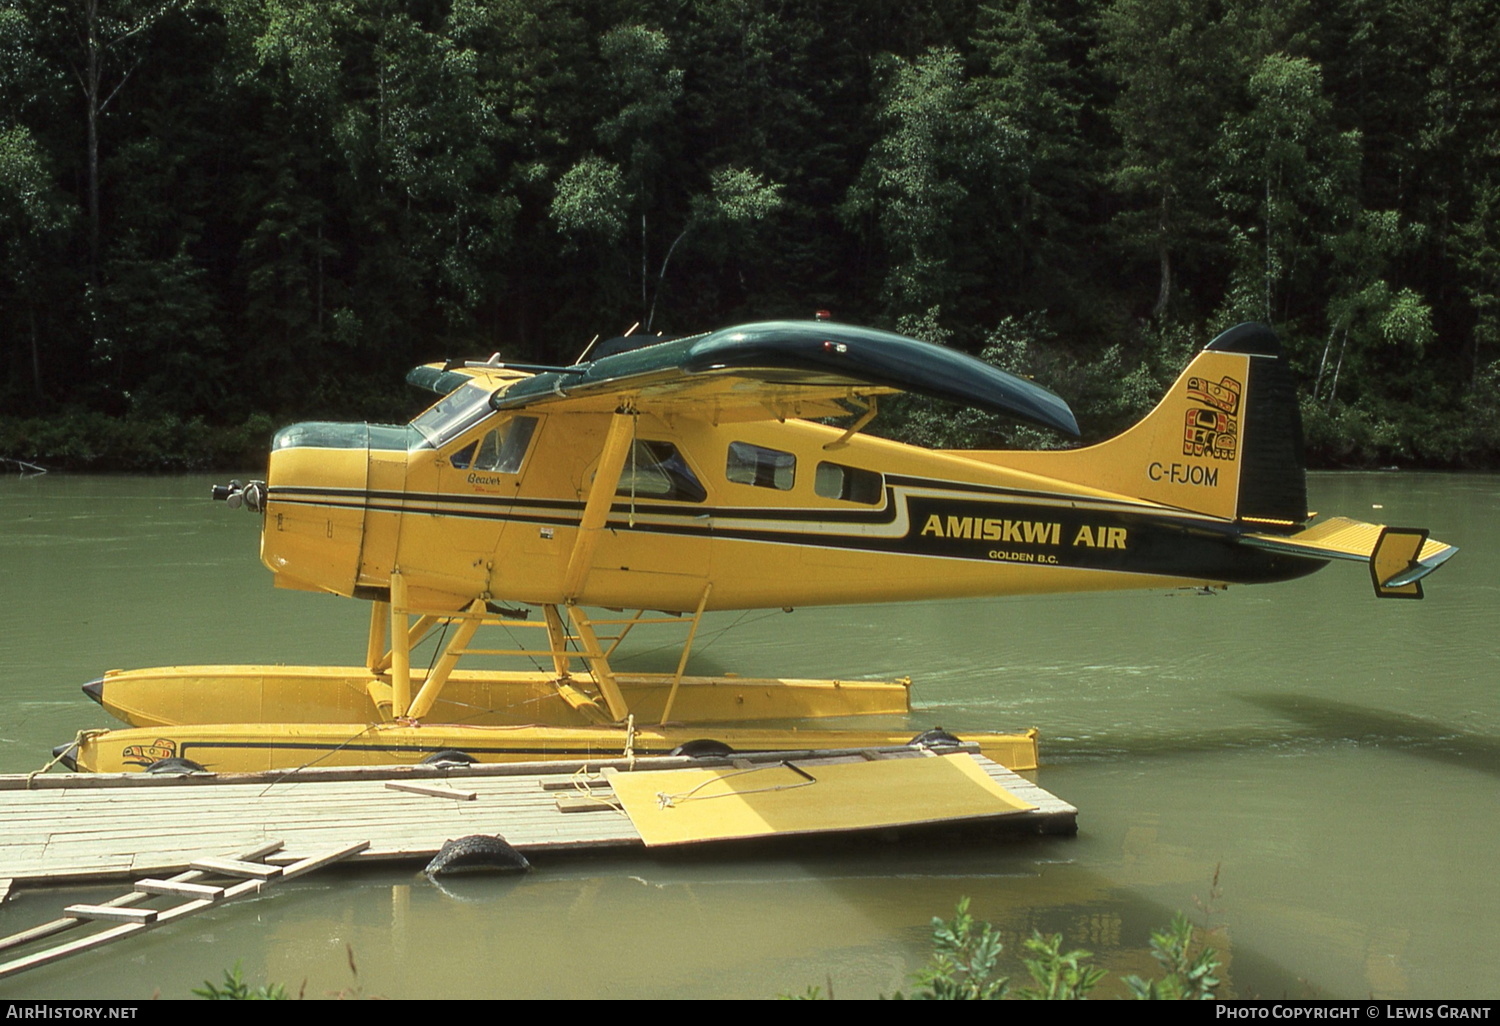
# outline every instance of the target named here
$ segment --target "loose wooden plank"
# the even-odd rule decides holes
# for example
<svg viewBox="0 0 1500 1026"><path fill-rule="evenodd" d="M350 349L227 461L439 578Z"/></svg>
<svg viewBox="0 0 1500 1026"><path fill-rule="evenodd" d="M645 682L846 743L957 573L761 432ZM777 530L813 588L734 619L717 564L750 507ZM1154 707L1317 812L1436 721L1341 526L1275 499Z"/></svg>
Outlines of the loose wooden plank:
<svg viewBox="0 0 1500 1026"><path fill-rule="evenodd" d="M573 813L603 811L620 811L618 804L612 803L612 792L611 795L600 796L590 795L559 795L556 799L556 808L563 813Z"/></svg>
<svg viewBox="0 0 1500 1026"><path fill-rule="evenodd" d="M370 842L366 840L352 843L340 849L320 855L306 857L283 868L282 879L294 878L368 849Z"/></svg>
<svg viewBox="0 0 1500 1026"><path fill-rule="evenodd" d="M223 897L226 887L148 878L135 881L135 889L146 894L184 897L214 901Z"/></svg>
<svg viewBox="0 0 1500 1026"><path fill-rule="evenodd" d="M389 781L384 784L385 789L427 796L446 798L463 801L473 801L479 796L475 791L460 791L450 788L414 783Z"/></svg>
<svg viewBox="0 0 1500 1026"><path fill-rule="evenodd" d="M75 919L100 920L124 923L150 923L155 921L159 914L159 910L143 908L102 905L77 904L68 906L64 910L64 914Z"/></svg>
<svg viewBox="0 0 1500 1026"><path fill-rule="evenodd" d="M103 932L52 948L0 965L0 979L38 966L48 964L74 953L103 945L145 929L147 924L130 923L114 927ZM71 920L76 924L84 920Z"/></svg>
<svg viewBox="0 0 1500 1026"><path fill-rule="evenodd" d="M610 783L602 777L593 777L571 776L560 780L542 779L539 784L544 791L577 790L585 790L597 788L608 788Z"/></svg>
<svg viewBox="0 0 1500 1026"><path fill-rule="evenodd" d="M190 868L201 872L216 873L233 877L262 880L266 880L281 875L282 871L280 867L238 860L215 858L200 858L189 863Z"/></svg>

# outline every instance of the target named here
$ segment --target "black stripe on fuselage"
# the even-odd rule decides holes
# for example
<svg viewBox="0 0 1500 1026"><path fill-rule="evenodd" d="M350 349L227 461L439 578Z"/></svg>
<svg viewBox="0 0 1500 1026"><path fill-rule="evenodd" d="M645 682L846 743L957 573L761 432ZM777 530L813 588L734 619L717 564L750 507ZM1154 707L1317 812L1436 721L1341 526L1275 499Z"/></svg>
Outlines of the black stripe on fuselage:
<svg viewBox="0 0 1500 1026"><path fill-rule="evenodd" d="M1143 513L1177 512L1174 508L1128 500L1096 500L1071 494L1007 488L926 478L886 475L885 501L878 505L834 509L819 507L710 506L699 504L651 502L616 498L610 512L673 517L698 520L706 518L865 524L889 524L897 518L897 488L965 494L1005 502L1029 500L1075 508L1119 509L1137 507ZM501 496L295 486L275 486L270 489L270 499L307 504L352 508L366 505L384 512L408 511L427 514L485 518L496 514L451 508L459 505L512 509L562 509L583 512L584 500L530 498L517 496ZM1223 521L1189 511L1181 511L1184 517L1207 523Z"/></svg>

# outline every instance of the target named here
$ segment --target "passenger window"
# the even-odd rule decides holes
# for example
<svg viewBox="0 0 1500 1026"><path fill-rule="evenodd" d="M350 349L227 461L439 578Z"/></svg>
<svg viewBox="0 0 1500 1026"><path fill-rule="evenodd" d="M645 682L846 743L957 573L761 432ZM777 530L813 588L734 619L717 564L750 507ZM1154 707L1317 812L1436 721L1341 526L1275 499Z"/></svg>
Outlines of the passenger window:
<svg viewBox="0 0 1500 1026"><path fill-rule="evenodd" d="M816 468L814 489L816 494L822 497L871 504L878 504L883 498L883 477L880 473L821 461Z"/></svg>
<svg viewBox="0 0 1500 1026"><path fill-rule="evenodd" d="M796 458L793 454L741 442L733 442L729 444L726 471L726 476L731 482L788 491L794 486Z"/></svg>
<svg viewBox="0 0 1500 1026"><path fill-rule="evenodd" d="M701 502L706 499L706 491L674 445L664 441L636 440L622 470L617 495L644 497L674 501Z"/></svg>
<svg viewBox="0 0 1500 1026"><path fill-rule="evenodd" d="M456 469L464 470L468 469L498 473L513 474L519 472L539 418L518 416L498 428L487 433L479 440L454 453L450 458L451 465Z"/></svg>

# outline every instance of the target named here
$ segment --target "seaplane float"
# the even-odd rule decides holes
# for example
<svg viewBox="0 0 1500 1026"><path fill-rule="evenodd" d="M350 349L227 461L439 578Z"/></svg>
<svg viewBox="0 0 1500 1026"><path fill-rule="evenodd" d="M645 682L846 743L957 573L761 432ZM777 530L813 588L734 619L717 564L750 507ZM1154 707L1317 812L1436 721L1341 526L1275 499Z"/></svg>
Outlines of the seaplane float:
<svg viewBox="0 0 1500 1026"><path fill-rule="evenodd" d="M1366 563L1378 596L1421 598L1423 578L1457 551L1424 531L1308 514L1296 389L1271 329L1245 323L1212 339L1143 421L1099 445L1044 451L939 451L865 434L883 396L904 391L998 413L1076 437L1079 429L1068 405L1051 391L956 351L891 333L822 320L754 323L677 339L629 335L597 345L573 366L451 361L415 367L407 380L441 397L409 424L297 423L275 434L265 480L216 488L214 495L261 518L261 558L278 586L365 600L372 606L362 666L188 666L110 671L83 690L128 727L84 732L56 751L74 770L130 771L187 761L219 772L447 759L497 761L875 747L908 742L911 732L847 728L844 718L908 713L910 681L770 679L686 674L694 638L705 612L1115 589L1211 588L1297 579L1339 559ZM611 664L620 641L640 624L677 622L686 631L675 673L627 673ZM1019 770L1036 766L1035 732L965 735L995 761ZM531 669L494 669L497 658L527 652ZM433 640L431 658L412 658L422 639ZM528 626L535 644L513 641Z"/></svg>

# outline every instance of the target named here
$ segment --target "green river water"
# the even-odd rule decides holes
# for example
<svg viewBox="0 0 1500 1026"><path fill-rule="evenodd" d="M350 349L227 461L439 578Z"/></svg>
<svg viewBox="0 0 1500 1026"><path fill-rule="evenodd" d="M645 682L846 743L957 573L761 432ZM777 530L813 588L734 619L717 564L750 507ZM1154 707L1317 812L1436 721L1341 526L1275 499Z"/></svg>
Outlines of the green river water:
<svg viewBox="0 0 1500 1026"><path fill-rule="evenodd" d="M1207 595L1141 592L709 616L689 670L764 675L914 677L914 727L1042 730L1042 785L1080 808L1077 837L1000 843L889 845L706 858L600 857L545 861L526 878L461 878L439 890L412 868L325 871L126 941L0 983L0 998L181 997L238 962L250 982L277 981L309 997L356 993L387 998L772 997L817 985L839 997L870 997L900 988L929 952L930 919L969 895L975 915L1000 925L1011 957L1032 929L1060 933L1115 974L1152 971L1148 936L1181 909L1209 928L1226 958L1223 993L1241 997L1452 998L1500 996L1500 695L1500 477L1373 473L1312 475L1313 508L1404 526L1425 526L1463 551L1428 581L1425 602L1376 601L1363 567L1340 563L1301 581ZM79 729L110 724L77 687L108 668L203 662L359 662L368 610L363 603L274 590L256 557L258 519L208 502L209 478L48 476L0 478L0 772L30 772ZM65 903L121 893L115 886L17 893L0 911L0 934L53 918ZM670 660L646 637L622 665L657 669Z"/></svg>

